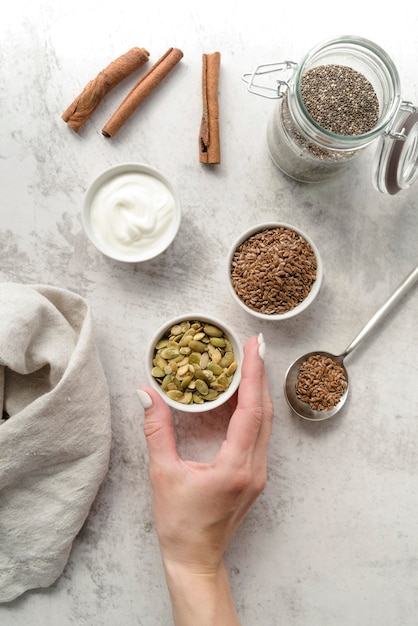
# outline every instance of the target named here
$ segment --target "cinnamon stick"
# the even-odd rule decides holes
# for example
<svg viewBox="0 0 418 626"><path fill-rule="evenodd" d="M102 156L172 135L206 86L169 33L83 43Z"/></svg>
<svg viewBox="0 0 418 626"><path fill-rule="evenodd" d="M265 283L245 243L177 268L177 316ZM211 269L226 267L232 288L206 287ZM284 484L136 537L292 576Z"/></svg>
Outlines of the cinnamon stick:
<svg viewBox="0 0 418 626"><path fill-rule="evenodd" d="M221 160L220 153L219 118L218 89L221 56L219 52L215 52L202 55L202 92L203 108L199 138L199 159L201 163L214 164L219 164Z"/></svg>
<svg viewBox="0 0 418 626"><path fill-rule="evenodd" d="M148 96L158 85L163 79L183 57L183 52L176 48L169 48L165 54L146 72L131 90L118 108L102 129L102 134L107 137L113 137L135 110Z"/></svg>
<svg viewBox="0 0 418 626"><path fill-rule="evenodd" d="M108 92L129 75L149 60L149 52L143 48L135 47L113 61L92 80L87 83L83 90L65 111L62 115L62 119L76 132L85 124Z"/></svg>

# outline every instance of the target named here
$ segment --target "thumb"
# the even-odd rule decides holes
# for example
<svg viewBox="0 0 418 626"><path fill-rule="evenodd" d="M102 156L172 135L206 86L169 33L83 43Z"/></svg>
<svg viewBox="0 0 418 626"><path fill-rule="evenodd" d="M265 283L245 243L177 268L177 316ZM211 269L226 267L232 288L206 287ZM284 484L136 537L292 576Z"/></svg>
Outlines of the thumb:
<svg viewBox="0 0 418 626"><path fill-rule="evenodd" d="M144 409L144 432L151 461L161 462L178 458L171 413L168 406L156 391L149 387L143 387L137 391L138 398Z"/></svg>

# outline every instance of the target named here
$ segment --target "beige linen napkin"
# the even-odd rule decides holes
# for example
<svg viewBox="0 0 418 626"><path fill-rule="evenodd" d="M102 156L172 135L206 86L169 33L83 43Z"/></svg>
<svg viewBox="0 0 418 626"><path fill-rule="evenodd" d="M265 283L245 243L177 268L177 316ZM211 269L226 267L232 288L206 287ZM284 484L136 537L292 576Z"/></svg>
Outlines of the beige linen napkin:
<svg viewBox="0 0 418 626"><path fill-rule="evenodd" d="M109 394L94 340L91 313L85 300L75 293L49 286L0 283L0 400L4 415L0 419L0 602L10 601L29 589L50 586L63 572L74 539L84 522L108 467L111 435Z"/></svg>

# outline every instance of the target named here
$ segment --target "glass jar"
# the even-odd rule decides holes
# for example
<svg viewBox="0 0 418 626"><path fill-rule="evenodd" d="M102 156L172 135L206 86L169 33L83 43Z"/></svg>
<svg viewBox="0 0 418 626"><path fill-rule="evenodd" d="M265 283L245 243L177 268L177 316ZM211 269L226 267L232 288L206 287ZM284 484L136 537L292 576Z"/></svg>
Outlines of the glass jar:
<svg viewBox="0 0 418 626"><path fill-rule="evenodd" d="M409 186L418 174L418 115L415 106L401 100L400 79L395 65L383 49L366 39L354 36L344 36L324 42L310 50L299 64L288 61L259 66L254 72L243 77L249 84L249 90L263 96L278 99L269 119L267 130L267 143L270 154L277 167L290 177L302 182L320 182L335 176L343 170L368 146L377 139L382 140L376 162L373 182L376 188L387 193L393 193L393 189ZM388 141L405 142L410 132L407 162L401 166L407 169L399 174L402 186L392 184L389 190L386 185L386 168L390 168L393 174L389 177L392 182L399 164L406 159L400 157L390 163L390 158L400 150L388 149ZM280 71L281 78L274 87L256 85L255 80ZM401 111L413 116L408 124L397 124L396 132L391 132Z"/></svg>

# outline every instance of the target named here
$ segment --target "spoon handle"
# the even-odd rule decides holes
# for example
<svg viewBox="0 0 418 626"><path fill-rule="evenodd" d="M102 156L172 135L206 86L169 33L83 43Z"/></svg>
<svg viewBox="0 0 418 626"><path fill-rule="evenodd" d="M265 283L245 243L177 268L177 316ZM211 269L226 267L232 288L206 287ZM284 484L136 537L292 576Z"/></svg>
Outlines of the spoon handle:
<svg viewBox="0 0 418 626"><path fill-rule="evenodd" d="M415 283L418 279L418 267L416 267L404 280L386 302L374 315L364 327L357 335L343 353L343 357L347 356L350 353L364 340L374 328L395 306Z"/></svg>

